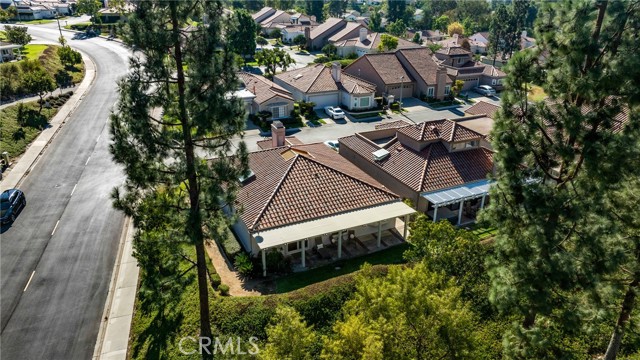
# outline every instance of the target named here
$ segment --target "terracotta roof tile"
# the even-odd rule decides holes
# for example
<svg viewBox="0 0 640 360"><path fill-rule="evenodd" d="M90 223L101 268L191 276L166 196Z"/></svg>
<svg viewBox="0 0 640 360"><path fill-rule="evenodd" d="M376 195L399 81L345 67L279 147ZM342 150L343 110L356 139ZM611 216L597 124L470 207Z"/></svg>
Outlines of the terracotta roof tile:
<svg viewBox="0 0 640 360"><path fill-rule="evenodd" d="M398 132L418 141L431 141L440 140L450 142L466 141L476 139L482 138L483 135L465 127L452 120L446 119L441 120L427 121L415 125L399 128Z"/></svg>
<svg viewBox="0 0 640 360"><path fill-rule="evenodd" d="M408 147L403 146L397 138L385 147L390 153L388 157L381 161L374 161L371 153L379 149L377 145L358 134L338 139L341 147L347 147L394 178L417 192L430 191L451 187L483 179L493 170L492 152L483 148L475 148L461 151L449 152L442 142L435 142L429 145L421 151L416 151Z"/></svg>
<svg viewBox="0 0 640 360"><path fill-rule="evenodd" d="M258 228L263 230L324 217L347 211L369 207L398 200L398 197L354 165L323 144L310 144L275 148L249 154L249 164L256 177L246 182L238 194L238 200L243 206L241 217L250 230Z"/></svg>
<svg viewBox="0 0 640 360"><path fill-rule="evenodd" d="M499 110L500 106L496 105L484 101L480 101L465 110L465 113L473 115L479 115L484 114L488 117L493 119L495 113Z"/></svg>
<svg viewBox="0 0 640 360"><path fill-rule="evenodd" d="M245 72L239 72L238 76L243 82L247 90L256 95L255 102L260 104L277 96L290 100L293 100L292 94L284 88L261 76Z"/></svg>

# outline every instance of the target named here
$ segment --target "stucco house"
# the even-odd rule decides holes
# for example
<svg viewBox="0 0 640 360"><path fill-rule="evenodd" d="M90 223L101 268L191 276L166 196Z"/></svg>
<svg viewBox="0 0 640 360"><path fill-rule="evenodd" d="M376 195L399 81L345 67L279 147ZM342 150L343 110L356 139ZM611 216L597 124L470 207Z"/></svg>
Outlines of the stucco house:
<svg viewBox="0 0 640 360"><path fill-rule="evenodd" d="M55 18L56 10L43 6L34 6L21 4L17 4L16 7L17 16L19 20L30 20L51 19Z"/></svg>
<svg viewBox="0 0 640 360"><path fill-rule="evenodd" d="M435 57L441 65L445 67L450 77L455 80L460 80L464 81L463 90L469 90L481 85L489 85L493 87L497 90L501 90L503 87L502 82L506 75L504 72L493 66L480 62L473 61L473 54L469 51L460 47L441 48L435 53Z"/></svg>
<svg viewBox="0 0 640 360"><path fill-rule="evenodd" d="M294 100L291 93L280 86L261 76L245 72L239 72L237 77L241 80L242 84L237 96L245 100L247 114L257 114L262 111L268 111L272 113L271 119L279 119L289 117L294 105Z"/></svg>
<svg viewBox="0 0 640 360"><path fill-rule="evenodd" d="M360 28L364 27L362 23L346 21L345 19L335 18L327 18L325 22L314 28L306 30L305 35L307 39L307 48L313 50L318 50L328 43L333 43L358 36Z"/></svg>
<svg viewBox="0 0 640 360"><path fill-rule="evenodd" d="M274 82L291 92L295 101L315 102L315 108L322 108L326 106L333 106L342 105L351 110L363 110L372 108L376 105L374 99L376 89L375 85L359 78L343 72L339 63L335 63L330 67L326 67L323 63L274 75Z"/></svg>
<svg viewBox="0 0 640 360"><path fill-rule="evenodd" d="M286 11L274 9L270 7L264 7L259 11L252 15L252 17L260 27L262 34L269 35L276 29L283 30L290 27L295 28L318 25L315 21L315 17L311 17L300 13L290 13ZM290 38L292 39L297 35L297 34ZM302 34L304 34L304 30L302 30Z"/></svg>
<svg viewBox="0 0 640 360"><path fill-rule="evenodd" d="M402 97L416 97L425 96L440 99L444 99L449 93L453 80L447 76L447 69L439 64L432 58L430 49L419 47L420 48L400 49L392 53L368 54L361 57L345 68L345 72L377 85L376 95L387 97L392 94L396 100Z"/></svg>
<svg viewBox="0 0 640 360"><path fill-rule="evenodd" d="M336 42L333 44L336 46L338 55L344 57L354 53L359 57L367 54L379 52L378 47L381 42L381 33L374 32L369 34L369 30L363 27L364 28L360 28L358 37L348 39ZM421 48L420 45L398 37L398 44L397 49Z"/></svg>
<svg viewBox="0 0 640 360"><path fill-rule="evenodd" d="M418 211L426 213L434 221L446 219L457 225L473 222L478 211L489 203L488 192L491 183L487 178L493 171L493 152L481 146L483 135L464 126L458 121L444 119L413 124L402 121L378 125L375 130L340 138L340 154L397 194L412 201Z"/></svg>
<svg viewBox="0 0 640 360"><path fill-rule="evenodd" d="M0 41L0 63L2 62L11 61L15 59L16 57L16 53L21 47L20 45L14 44L7 42Z"/></svg>
<svg viewBox="0 0 640 360"><path fill-rule="evenodd" d="M285 143L285 129L277 120L272 126L272 146L265 150L249 153L250 175L243 180L237 199L238 209L242 209L233 230L245 250L255 257L262 256L263 274L267 275L266 256L267 251L277 251L294 259L303 269L314 263L317 259L336 260L353 252L354 247L366 251L374 251L393 243L401 243L406 237L408 216L416 211L402 202L401 198L324 144L293 145Z"/></svg>

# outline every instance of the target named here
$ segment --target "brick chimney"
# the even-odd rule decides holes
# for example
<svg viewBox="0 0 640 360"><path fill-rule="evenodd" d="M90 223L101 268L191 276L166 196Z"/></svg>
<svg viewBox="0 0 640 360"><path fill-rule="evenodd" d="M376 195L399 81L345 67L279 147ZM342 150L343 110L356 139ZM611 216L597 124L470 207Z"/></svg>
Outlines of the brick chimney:
<svg viewBox="0 0 640 360"><path fill-rule="evenodd" d="M311 37L310 32L311 34L311 28L308 26L304 28L304 35L307 41L306 45L307 49L311 49L312 42L311 41Z"/></svg>
<svg viewBox="0 0 640 360"><path fill-rule="evenodd" d="M331 69L331 73L333 78L335 82L341 82L341 64L338 62L334 62L332 65Z"/></svg>
<svg viewBox="0 0 640 360"><path fill-rule="evenodd" d="M364 42L367 38L368 32L367 28L363 27L359 29L359 38L360 42Z"/></svg>
<svg viewBox="0 0 640 360"><path fill-rule="evenodd" d="M284 146L285 142L286 130L285 126L283 125L281 121L273 121L271 125L272 145L273 148L278 147Z"/></svg>

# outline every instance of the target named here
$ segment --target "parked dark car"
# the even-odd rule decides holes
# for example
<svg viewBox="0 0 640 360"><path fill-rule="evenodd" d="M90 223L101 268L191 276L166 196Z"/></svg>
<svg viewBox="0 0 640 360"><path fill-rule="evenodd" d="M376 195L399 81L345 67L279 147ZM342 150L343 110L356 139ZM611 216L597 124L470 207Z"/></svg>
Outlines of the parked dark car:
<svg viewBox="0 0 640 360"><path fill-rule="evenodd" d="M16 217L21 210L26 206L26 198L24 194L21 190L17 189L11 189L3 191L0 197L0 220L2 225L14 222Z"/></svg>

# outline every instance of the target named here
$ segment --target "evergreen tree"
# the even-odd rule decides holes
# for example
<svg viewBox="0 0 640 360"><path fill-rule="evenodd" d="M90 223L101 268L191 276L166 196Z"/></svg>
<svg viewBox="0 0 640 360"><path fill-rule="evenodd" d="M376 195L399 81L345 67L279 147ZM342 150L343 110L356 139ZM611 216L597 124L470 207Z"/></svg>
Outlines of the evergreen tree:
<svg viewBox="0 0 640 360"><path fill-rule="evenodd" d="M260 28L257 24L246 10L238 9L234 13L229 24L226 36L228 40L230 49L237 54L242 56L246 65L247 58L253 57L255 53L257 32Z"/></svg>
<svg viewBox="0 0 640 360"><path fill-rule="evenodd" d="M314 358L313 347L316 341L316 335L312 328L308 326L299 313L294 308L283 306L278 307L270 325L266 329L268 339L264 351L260 352L260 358L266 360L310 360Z"/></svg>
<svg viewBox="0 0 640 360"><path fill-rule="evenodd" d="M149 0L136 3L136 9L130 16L125 39L129 45L134 46L144 55L130 58L131 71L119 85L120 98L115 111L111 117L111 151L116 162L122 165L127 176L123 191L115 188L113 195L116 206L132 217L138 232L137 258L142 262L150 255L142 243L156 232L162 230L162 224L152 221L160 208L166 215L163 219L175 219L169 226L176 241L185 240L195 248L196 260L186 259L196 265L200 311L200 336L211 338L208 282L204 242L205 236L217 239L224 235L219 233L229 221L223 210L234 203L239 178L247 173L246 147L241 142L234 156L228 157L232 152L230 139L244 130L244 109L241 101L227 96L238 88L235 74L234 55L223 41L223 8L220 1L187 1ZM208 17L209 22L195 27L188 33L182 30L191 18ZM162 109L162 116L156 115L156 109ZM152 206L147 206L152 199L158 199Z"/></svg>
<svg viewBox="0 0 640 360"><path fill-rule="evenodd" d="M323 10L324 3L323 1L311 0L305 0L305 4L306 14L315 16L317 22L322 23L324 19L324 15Z"/></svg>
<svg viewBox="0 0 640 360"><path fill-rule="evenodd" d="M375 32L379 32L383 30L382 29L381 23L382 19L380 13L376 10L375 10L371 12L370 21L369 23L371 31Z"/></svg>
<svg viewBox="0 0 640 360"><path fill-rule="evenodd" d="M406 33L407 28L403 20L400 19L387 25L385 30L390 34L397 37L404 37Z"/></svg>
<svg viewBox="0 0 640 360"><path fill-rule="evenodd" d="M330 17L335 17L339 18L344 13L346 9L348 4L348 0L328 0L324 6L324 10L328 15Z"/></svg>
<svg viewBox="0 0 640 360"><path fill-rule="evenodd" d="M640 31L640 8L637 2L601 2L546 3L540 12L536 28L539 50L517 52L508 63L502 109L497 116L493 134L498 180L491 192L491 202L484 215L498 227L490 273L492 280L491 299L502 311L518 313L522 319L505 337L505 355L518 358L543 358L548 348L561 345L548 339L553 328L570 335L582 331L591 323L602 319L608 308L607 303L620 301L620 321L616 331L625 327L625 302L616 296L621 292L602 292L630 258L615 212L607 210L607 199L629 176L634 159L640 157L637 139L640 135L640 90L635 83L640 76L637 35ZM530 104L527 98L530 83L541 83L549 101ZM559 348L554 357L564 356ZM626 286L633 288L633 280Z"/></svg>
<svg viewBox="0 0 640 360"><path fill-rule="evenodd" d="M275 75L277 68L281 68L284 71L295 62L287 52L283 50L278 48L272 49L264 49L256 54L255 58L259 65L265 67L265 77L271 78Z"/></svg>
<svg viewBox="0 0 640 360"><path fill-rule="evenodd" d="M406 14L407 2L404 0L387 0L387 18L389 22L395 22L399 20L406 20Z"/></svg>
<svg viewBox="0 0 640 360"><path fill-rule="evenodd" d="M497 55L502 52L504 58L504 46L508 32L506 25L510 20L509 12L507 8L504 4L500 4L496 9L492 17L490 28L488 53L493 56L493 66L495 66Z"/></svg>
<svg viewBox="0 0 640 360"><path fill-rule="evenodd" d="M23 47L31 42L32 38L30 34L28 34L28 28L19 26L11 26L7 25L5 28L5 36L7 40L11 43L23 46Z"/></svg>

